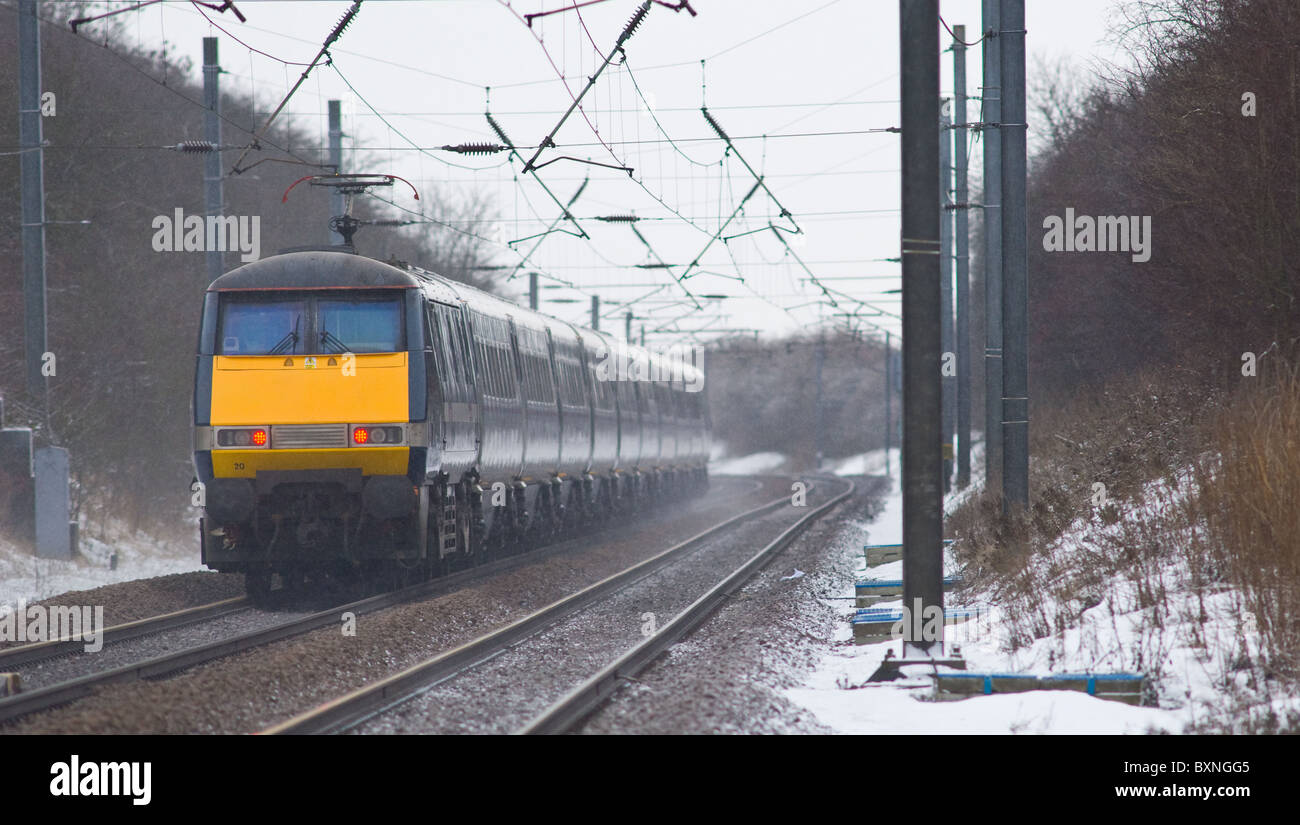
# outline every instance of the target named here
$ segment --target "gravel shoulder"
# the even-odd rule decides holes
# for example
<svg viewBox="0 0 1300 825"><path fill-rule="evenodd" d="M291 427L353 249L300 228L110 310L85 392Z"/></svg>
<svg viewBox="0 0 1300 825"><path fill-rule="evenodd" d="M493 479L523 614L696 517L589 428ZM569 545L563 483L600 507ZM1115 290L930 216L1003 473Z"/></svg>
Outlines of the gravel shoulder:
<svg viewBox="0 0 1300 825"><path fill-rule="evenodd" d="M243 595L244 587L242 575L197 571L115 583L86 590L72 591L32 604L46 607L63 606L87 606L104 608L104 625L110 626L152 617ZM0 642L0 649L22 645L26 642Z"/></svg>
<svg viewBox="0 0 1300 825"><path fill-rule="evenodd" d="M887 482L881 477L854 478L859 487L852 498L815 523L691 635L675 645L633 681L626 684L577 731L584 734L696 734L711 733L752 734L833 733L808 712L787 700L781 691L798 686L815 667L842 617L823 601L853 575L851 561L854 548L845 545L853 531L842 530L847 523L875 515Z"/></svg>

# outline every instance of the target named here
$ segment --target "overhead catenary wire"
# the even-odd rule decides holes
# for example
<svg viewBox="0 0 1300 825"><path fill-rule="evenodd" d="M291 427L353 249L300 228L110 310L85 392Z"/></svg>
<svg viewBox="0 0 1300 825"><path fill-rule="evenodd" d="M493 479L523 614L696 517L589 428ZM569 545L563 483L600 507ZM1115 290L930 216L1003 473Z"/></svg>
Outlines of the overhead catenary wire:
<svg viewBox="0 0 1300 825"><path fill-rule="evenodd" d="M139 0L132 5L133 6L110 10L100 14L74 19L67 21L74 34L80 26L89 23L126 13L139 10L165 1L166 0ZM213 2L202 2L202 0L189 0L194 7L205 6L221 14L230 9L242 23L247 19L231 0L225 0L219 5Z"/></svg>
<svg viewBox="0 0 1300 825"><path fill-rule="evenodd" d="M714 244L720 239L722 234L731 223L743 210L745 205L753 195L757 193L762 183L757 181L740 201L730 215L709 238L705 245L686 268L678 280L684 280L689 277L692 271L698 267L702 258Z"/></svg>
<svg viewBox="0 0 1300 825"><path fill-rule="evenodd" d="M785 208L764 181L763 177L752 167L732 141L730 137L706 107L702 107L701 112L706 120L718 136L726 143L729 152L735 155L755 179L757 183L767 194L780 210L780 216L789 219L794 227L794 232L798 234L802 231L794 220L789 210Z"/></svg>
<svg viewBox="0 0 1300 825"><path fill-rule="evenodd" d="M420 218L419 222L435 224L489 245L503 248L517 255L517 251L510 247L484 235L459 228L449 223L441 221L410 209L392 201L371 193L370 197L393 208ZM547 270L534 266L531 271L537 271L539 276L574 290L588 297L593 294L583 287L567 279L554 275Z"/></svg>
<svg viewBox="0 0 1300 825"><path fill-rule="evenodd" d="M200 0L190 0L191 4L200 15L214 28L218 30L249 51L288 66L308 66L308 63L289 61L252 46L208 16L202 7L207 6L211 8L211 4L200 2ZM240 15L241 22L246 22L244 18Z"/></svg>
<svg viewBox="0 0 1300 825"><path fill-rule="evenodd" d="M624 44L641 24L645 18L651 6L651 0L644 0L622 31L615 44L598 69L589 78L587 84L579 94L573 98L572 104L544 139L539 144L534 154L524 166L524 173L532 170L541 154L546 148L555 146L554 137L574 111L579 108L582 99L594 87L601 75L613 59L615 54L621 51Z"/></svg>
<svg viewBox="0 0 1300 825"><path fill-rule="evenodd" d="M657 115L644 95L626 58L625 58L622 65L632 83L638 97L658 130L677 153L690 163L696 166L707 168L713 166L716 162L705 162L697 161L681 149L677 142L668 133L659 120Z"/></svg>
<svg viewBox="0 0 1300 825"><path fill-rule="evenodd" d="M110 47L107 39L100 42L60 25L63 21L38 14L38 18L46 27L45 31L53 31L97 47L119 62L185 102L205 111L207 107L202 101L188 95L175 85L160 79L132 61L129 57ZM329 165L305 159L292 150L264 137L260 142L288 156L293 160L277 159L281 162L323 168ZM66 149L74 151L84 148L128 148L132 149L147 148L172 148L133 146L122 147L87 144L78 144L70 147L44 146L44 151ZM217 115L223 123L244 134L254 134L247 126L236 121L226 114L218 111ZM0 6L17 13L17 5L11 0L0 0Z"/></svg>
<svg viewBox="0 0 1300 825"><path fill-rule="evenodd" d="M739 104L710 106L710 111L757 111L805 108L826 108L836 106L859 106L897 104L899 99L848 100L855 92L837 101ZM388 110L387 117L416 117L431 116L477 118L483 113L479 110L440 111L407 110ZM544 116L558 117L563 111L556 109L517 109L513 110L498 110L494 113L501 116ZM700 106L656 106L654 111L662 113L699 112ZM608 114L632 114L644 111L645 106L615 107L603 110ZM116 112L142 112L157 111L147 107L111 109ZM319 113L309 112L287 111L285 115L308 117L316 117ZM339 54L345 54L351 57L363 57L355 53L333 50ZM100 111L105 110L87 106L83 111ZM626 61L615 65L619 68L627 68ZM968 95L969 100L979 100L978 96ZM239 75L223 69L223 74ZM414 67L406 67L414 71Z"/></svg>
<svg viewBox="0 0 1300 825"><path fill-rule="evenodd" d="M796 139L804 138L849 137L874 134L900 134L900 127L875 127L864 129L746 135L729 135L731 141ZM670 138L647 138L628 140L601 140L589 142L569 142L552 145L544 148L584 148L603 147L607 149L618 146L645 146L684 143L712 142L719 139L715 136ZM414 151L422 153L445 150L443 145L422 146L408 140L411 145L408 149L397 151ZM512 144L514 149L531 150L543 148L541 144ZM369 146L357 146L361 150L385 150L389 147ZM614 158L620 161L620 168L628 168L615 153ZM392 124L386 121L385 125L396 130ZM484 167L460 167L468 169L480 169ZM711 166L716 164L709 163L700 165ZM377 117L384 118L376 112Z"/></svg>
<svg viewBox="0 0 1300 825"><path fill-rule="evenodd" d="M661 196L654 193L640 180L631 175L632 180L653 199L670 211L680 217L703 234L709 234L707 229L682 215L665 201ZM551 66L559 77L566 92L576 103L578 98L568 86L566 75L556 63L542 39L534 33L534 36ZM622 166L627 166L608 143L601 137L598 130L584 111L579 106L578 110L601 146ZM523 22L518 12L511 8L508 0L497 0L502 4ZM546 147L538 147L538 152Z"/></svg>
<svg viewBox="0 0 1300 825"><path fill-rule="evenodd" d="M287 103L306 80L312 70L327 55L330 47L343 33L358 13L363 0L353 0L352 4L327 37L316 56L304 70L298 80L263 124L261 128L254 133L252 142L248 145L232 167L232 174L238 174L246 170L241 165L249 152L256 148L261 138L274 122Z"/></svg>
<svg viewBox="0 0 1300 825"><path fill-rule="evenodd" d="M545 237L555 231L560 221L564 220L571 215L570 209L579 198L588 185L589 178L584 180L564 206L562 214L554 219L544 232L538 236L537 241L515 266L506 280L510 280L517 276L518 271L527 263L540 246ZM511 241L511 246L518 241Z"/></svg>
<svg viewBox="0 0 1300 825"><path fill-rule="evenodd" d="M959 43L967 47L972 47L979 44L989 36L987 32L979 38L970 42L959 40L953 30L940 14L939 19L941 24L955 42Z"/></svg>
<svg viewBox="0 0 1300 825"><path fill-rule="evenodd" d="M684 282L684 277L680 277L672 272L672 267L666 263L650 243L648 239L641 233L633 221L627 225L646 248L648 252L655 260L659 267L668 272L697 308L701 307L699 301Z"/></svg>
<svg viewBox="0 0 1300 825"><path fill-rule="evenodd" d="M578 231L580 237L586 238L590 237L572 214L568 208L534 172L533 178L561 210L562 216L573 224ZM509 158L524 163L523 158L500 124L496 120L490 111L485 111L484 115L492 129L503 143L509 147Z"/></svg>
<svg viewBox="0 0 1300 825"><path fill-rule="evenodd" d="M588 112L592 114L594 120L599 125L601 130L600 134L601 140L591 143L584 142L582 146L604 146L607 148L611 148L623 155L622 147L644 146L651 147L658 145L664 147L665 156L671 159L672 155L668 153L669 146L677 151L678 156L689 161L693 160L686 153L680 150L686 146L686 143L678 144L672 134L661 127L665 126L672 127L672 122L667 120L657 123L660 128L661 135L650 134L646 137L651 138L663 138L654 142L646 141L638 141L634 142L617 139L628 135L625 131L629 124L625 123L614 123L612 128L606 117L606 113L614 110L605 108L605 96L602 90L597 89L603 93L600 96L601 102L601 106L599 111L592 108L592 104L590 98L584 102L587 108ZM678 220L685 218L685 222L694 222L707 225L714 224L715 217L711 215L706 218L699 217L705 212L702 210L690 211L684 207L689 204L692 195L697 199L699 194L698 186L694 191L684 186L677 197L672 197L672 190L670 183L667 189L663 190L660 184L661 193L671 199L671 205L681 212L681 215L658 215L650 214L642 216L644 220L651 221L651 220L660 222ZM646 239L652 239L662 244L666 241L660 241L657 228L653 230L648 229L643 223L639 228L634 224L629 226L642 244L651 254L651 259L652 263L642 264L642 266L653 266L667 270L672 270L674 266L680 267L682 264L673 265L663 258L659 256L657 251L654 251ZM725 202L729 208L735 204L736 198L746 193L746 189L742 189L733 193L725 189L718 191L715 185L719 183L719 178L715 175L711 175L708 179L707 189L705 191L705 195L709 199L710 205L708 211L712 212L713 207L712 203L715 199L721 203ZM729 230L742 229L747 229L754 224L756 219L761 221L761 211L767 211L766 207L759 212L755 212L754 209L752 196L749 196L749 203L744 207L749 210L749 215L745 216L743 209L739 216L731 220L731 226L726 228ZM453 228L453 225L460 227L473 228L476 224L485 223L488 219L459 220L454 218L448 221L443 221L436 219L431 219L422 215L417 218L412 214L413 220L403 223L422 223L439 224L448 228ZM647 96L643 93L650 91L650 87L644 86L638 82L639 79L632 74L631 67L624 66L628 73L629 79L638 98L643 98ZM443 143L440 145L428 147L426 151L420 151L421 156L430 152L435 156L441 152L450 152L455 151L455 137L451 143ZM755 175L756 179L760 179L765 181L765 185L775 185L775 178L780 174L779 172L769 175L765 168L760 175ZM598 253L602 251L610 251L606 249L597 249L596 246L603 246L607 240L605 236L601 236L596 239L599 243L587 239L592 252ZM622 81L622 74L611 69L606 71L606 80L611 78L615 81L614 85L619 86ZM630 166L634 164L640 166L644 160L644 156L638 156L634 151L626 155ZM538 224L542 226L554 226L555 220L548 215L538 216ZM354 151L364 151L366 147L362 144L366 143L365 139L357 141L350 141L349 144ZM464 168L475 173L500 168L500 166L473 167L467 166ZM662 110L646 105L644 108L653 121L659 120L655 113ZM655 177L652 169L647 172L644 179L651 187L655 186ZM589 254L577 245L564 245L564 242L560 242L562 250L566 250L571 248L580 250L583 256ZM599 64L588 61L585 65L584 75L591 73ZM509 185L509 181L508 176L503 175L499 177L488 177L488 181L498 180L505 185ZM501 244L505 237L511 237L507 235L493 239L483 238L495 244ZM610 100L615 103L622 101L617 93L619 90L615 89L616 93L610 96ZM852 213L865 212L869 210L842 210L842 214L848 215ZM627 112L638 112L642 111L641 105L627 108ZM751 136L736 137L737 141L749 138L759 138L764 137L761 135L755 135ZM708 163L701 163L697 161L692 165L694 165L708 168L714 164ZM291 111L288 106L282 106L280 116L282 120L285 112ZM296 139L294 149L299 152L305 152L304 148L298 145ZM305 99L306 93L300 90L300 92L297 99ZM379 112L377 111L370 114L363 114L364 117L378 116ZM752 252L747 255L740 256L743 262L747 257L751 258L754 256ZM597 270L601 267L597 264L592 266L586 267L592 270ZM394 122L390 116L387 120L387 125L391 126ZM404 147L396 147L396 151L410 151ZM738 247L738 251L742 252L748 250L747 246L743 247ZM570 45L572 45L572 38L573 28L570 26ZM422 146L413 146L412 149L421 150L426 148ZM724 111L730 107L720 106L717 111ZM665 247L665 252L671 252L672 246L670 245ZM670 163L666 171L671 174L673 169ZM545 207L544 204L538 204L543 206L543 212L550 212L549 208ZM599 191L596 195L598 202L603 193ZM695 138L695 140L711 140L714 138ZM477 180L477 178L470 178L467 176L460 176L468 180ZM653 212L657 211L652 207L644 211ZM559 43L553 37L551 41L553 45ZM679 196L685 193L688 197L684 200ZM772 249L769 242L764 248L770 250ZM516 183L521 186L527 186L519 182L516 177ZM716 190L719 198L712 198ZM626 202L629 206L633 205L629 198ZM572 60L570 57L570 65L565 68L572 68ZM607 200L618 202L616 198L610 198ZM622 91L628 91L626 86L622 86ZM524 219L530 222L534 219L525 217ZM522 252L527 251L522 247L517 251ZM510 264L517 272L518 266ZM720 220L723 216L722 212L717 216ZM515 234L527 234L527 230ZM706 267L709 265L701 261L702 266ZM662 204L663 198L659 198L661 204L666 206L669 204ZM581 218L582 221L590 220L590 218ZM620 126L624 131L620 136ZM417 132L411 132L412 136L416 136ZM571 175L567 179L577 179ZM725 188L725 178L721 182ZM483 235L490 235L490 232L484 232ZM426 142L431 144L433 141L422 141L422 143ZM552 177L551 181L553 184L556 178ZM645 57L642 57L639 62L643 62ZM760 249L758 254L762 254L763 249ZM558 135L554 141L559 142ZM889 170L878 170L883 173ZM801 221L805 214L801 213ZM653 152L650 156L653 162ZM732 171L724 165L723 168ZM581 263L581 257L576 260ZM545 159L545 152L541 157ZM621 64L615 63L614 66L618 66ZM615 255L614 257L627 257ZM756 283L762 283L761 279ZM744 269L738 270L743 273ZM753 154L751 150L748 154ZM600 179L599 174L596 179ZM744 217L743 222L740 217ZM563 262L563 257L559 259ZM278 77L276 81L278 86ZM467 144L461 144L462 147ZM470 147L474 144L468 144ZM666 235L665 238L671 237ZM833 4L825 4L828 6ZM644 124L644 120L640 121ZM838 270L842 272L845 270Z"/></svg>
<svg viewBox="0 0 1300 825"><path fill-rule="evenodd" d="M470 171L482 171L501 167L507 164L505 160L493 165L481 167L474 167L456 163L434 154L434 151L446 151L457 152L456 148L449 148L445 145L434 147L422 147L395 126L381 113L370 102L365 96L360 93L341 70L336 61L331 61L330 67L355 97L395 135L408 144L409 150L398 147L378 147L353 145L353 151L414 151L431 158L447 166Z"/></svg>

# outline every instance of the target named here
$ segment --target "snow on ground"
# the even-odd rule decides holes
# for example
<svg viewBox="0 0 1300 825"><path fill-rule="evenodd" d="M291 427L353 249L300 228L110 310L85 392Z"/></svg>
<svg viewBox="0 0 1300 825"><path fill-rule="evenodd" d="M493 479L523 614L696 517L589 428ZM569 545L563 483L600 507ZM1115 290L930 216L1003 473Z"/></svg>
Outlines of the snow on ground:
<svg viewBox="0 0 1300 825"><path fill-rule="evenodd" d="M879 449L842 459L834 459L828 462L830 471L834 474L840 476L865 475L883 475L885 471L885 449ZM890 474L896 476L899 472L901 457L899 448L892 448L890 452Z"/></svg>
<svg viewBox="0 0 1300 825"><path fill-rule="evenodd" d="M777 452L762 452L734 458L727 457L725 445L715 441L710 451L710 473L742 475L749 473L762 473L776 470L786 463L787 457ZM826 459L823 466L824 471L839 476L886 475L886 452L883 448L847 457ZM901 449L895 446L889 452L889 474L896 479L901 471ZM972 473L983 472L977 468L982 466L982 445L976 438L973 442L972 455ZM960 501L955 499L950 506L956 506Z"/></svg>
<svg viewBox="0 0 1300 825"><path fill-rule="evenodd" d="M744 456L710 461L709 471L711 475L757 475L772 472L780 468L787 463L787 457L781 453L773 452L761 452Z"/></svg>
<svg viewBox="0 0 1300 825"><path fill-rule="evenodd" d="M187 544L174 541L164 542L142 534L123 534L110 544L90 536L80 536L80 557L68 561L35 558L28 548L0 539L0 605L16 606L20 600L33 602L71 591L85 590L111 583L205 569L200 565L196 529L195 540ZM118 555L116 569L110 569L110 557L115 549Z"/></svg>
<svg viewBox="0 0 1300 825"><path fill-rule="evenodd" d="M1153 607L1141 608L1133 585L1121 572L1112 576L1101 603L1080 612L1069 627L1014 650L1001 611L982 594L957 606L980 607L988 612L977 620L945 628L947 641L960 645L971 672L1074 673L1145 670L1156 677L1159 707L1136 707L1071 691L1046 691L984 696L953 702L931 700L933 689L925 678L889 683L866 683L890 648L899 656L899 642L854 645L850 626L852 582L838 582L826 603L845 616L820 664L803 685L787 692L788 699L812 711L823 724L845 733L1113 733L1178 732L1224 706L1227 691L1245 686L1250 675L1230 667L1243 640L1242 615L1236 595L1229 590L1199 596L1190 589L1185 560L1177 554L1155 574L1169 591L1162 618L1153 621ZM1141 505L1131 509L1118 524L1106 526L1084 520L1075 523L1039 560L1046 566L1054 554L1073 553L1108 537L1122 538L1125 521L1154 521L1157 510L1191 493L1191 481L1186 477L1173 487L1163 481L1151 483ZM902 494L894 488L884 500L884 510L870 523L848 522L846 542L855 554L854 574L857 578L900 579L901 561L865 571L861 545L901 542ZM1278 713L1300 707L1300 699L1275 698L1270 707ZM1056 616L1059 605L1044 604L1044 615ZM1252 653L1257 650L1257 636L1245 634ZM901 607L901 600L878 603L879 607ZM951 557L945 558L946 572L956 572Z"/></svg>
<svg viewBox="0 0 1300 825"><path fill-rule="evenodd" d="M886 450L878 449L845 458L828 460L827 464L830 472L838 476L881 475L886 474ZM972 436L972 479L982 475L982 460L983 452L982 433L974 432ZM895 447L889 450L889 476L897 478L901 473L901 448ZM951 507L957 506L966 495L979 488L972 484L961 497L950 496L947 505Z"/></svg>

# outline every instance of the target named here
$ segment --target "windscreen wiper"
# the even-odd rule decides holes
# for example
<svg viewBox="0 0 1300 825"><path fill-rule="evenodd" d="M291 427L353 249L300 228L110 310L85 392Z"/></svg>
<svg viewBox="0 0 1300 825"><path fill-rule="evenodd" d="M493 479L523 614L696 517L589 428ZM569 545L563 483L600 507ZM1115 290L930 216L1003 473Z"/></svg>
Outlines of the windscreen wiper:
<svg viewBox="0 0 1300 825"><path fill-rule="evenodd" d="M348 351L348 346L327 330L322 329L320 336L320 344L323 346L328 345L336 347L339 353L343 353Z"/></svg>
<svg viewBox="0 0 1300 825"><path fill-rule="evenodd" d="M295 347L299 341L299 336L298 331L301 318L300 314L296 316L293 330L289 332L267 353L271 355L276 355L284 353L287 347L291 346Z"/></svg>

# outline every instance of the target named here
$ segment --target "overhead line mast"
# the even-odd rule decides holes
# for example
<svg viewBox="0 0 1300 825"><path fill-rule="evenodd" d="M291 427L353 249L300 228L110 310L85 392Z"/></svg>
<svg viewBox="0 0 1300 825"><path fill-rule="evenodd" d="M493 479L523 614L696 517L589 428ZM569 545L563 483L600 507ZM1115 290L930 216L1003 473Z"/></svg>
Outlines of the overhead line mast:
<svg viewBox="0 0 1300 825"><path fill-rule="evenodd" d="M904 606L919 619L936 608L942 616L942 496L940 336L940 211L935 197L939 187L939 56L937 0L900 0L900 38L902 118L902 231L901 244L903 275L903 482ZM942 620L938 624L938 638L917 638L911 621L904 623L903 658L928 658L936 642L942 651Z"/></svg>

